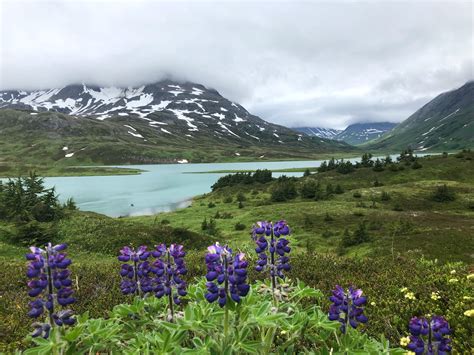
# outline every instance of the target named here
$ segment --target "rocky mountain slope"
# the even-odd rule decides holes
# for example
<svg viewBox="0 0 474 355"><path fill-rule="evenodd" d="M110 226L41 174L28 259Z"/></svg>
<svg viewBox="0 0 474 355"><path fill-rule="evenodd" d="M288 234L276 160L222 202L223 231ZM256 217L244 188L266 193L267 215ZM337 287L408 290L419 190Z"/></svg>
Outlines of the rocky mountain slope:
<svg viewBox="0 0 474 355"><path fill-rule="evenodd" d="M474 81L470 81L461 87L457 89L447 92L441 94L425 105L391 131L375 141L367 145L367 148L374 149L404 149L408 147L419 151L434 150L451 150L474 147Z"/></svg>
<svg viewBox="0 0 474 355"><path fill-rule="evenodd" d="M378 138L395 127L396 125L395 123L385 122L374 122L370 123L357 123L349 125L346 129L336 135L334 139L340 140L352 145L359 145Z"/></svg>
<svg viewBox="0 0 474 355"><path fill-rule="evenodd" d="M343 131L339 130L330 128L312 127L296 127L291 129L305 134L309 136L313 136L322 138L331 139L335 139L336 136Z"/></svg>
<svg viewBox="0 0 474 355"><path fill-rule="evenodd" d="M196 162L240 159L300 159L313 157L317 154L336 151L348 151L352 148L346 144L316 137L309 137L284 127L267 122L249 112L240 105L223 97L215 90L193 83L177 83L168 80L136 88L97 87L85 85L72 85L59 89L31 91L0 91L0 160L40 160L67 161L67 164L78 163L99 163L112 164L135 163L151 163L185 161Z"/></svg>

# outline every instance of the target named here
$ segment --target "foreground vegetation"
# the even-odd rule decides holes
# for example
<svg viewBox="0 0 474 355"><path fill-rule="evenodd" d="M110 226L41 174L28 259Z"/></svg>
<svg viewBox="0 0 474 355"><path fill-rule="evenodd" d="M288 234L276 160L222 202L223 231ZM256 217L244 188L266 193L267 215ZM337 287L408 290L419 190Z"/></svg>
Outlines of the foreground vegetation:
<svg viewBox="0 0 474 355"><path fill-rule="evenodd" d="M418 168L413 168L413 162L393 162L397 169L386 164L381 171L373 166L359 167L346 174L332 170L299 178L235 184L218 188L213 193L197 198L189 208L155 216L114 219L96 214L67 209L55 223L54 243L67 242L74 259L72 273L78 301L72 308L78 314L88 311L90 317L107 317L114 305L132 302L120 293L119 264L115 258L119 249L130 242L133 246L175 242L183 244L189 252L187 256L188 272L186 280L190 282L205 275L204 255L206 247L218 240L245 251L250 255L249 277L251 281L262 279L254 270L256 259L248 231L255 220L269 220L286 219L292 228L291 244L293 248L291 257L292 269L288 276L294 283L298 279L321 291L322 296L306 300L305 306L317 305L324 314L329 308L328 297L335 284L348 285L353 284L362 289L369 299L366 311L370 320L364 331L377 340L382 333L396 346L407 333L407 321L414 315L438 314L446 316L452 329L453 349L467 353L472 347L473 323L467 312L473 308L473 281L466 277L472 270L474 195L473 153L467 151L455 155L420 158ZM19 242L17 221L5 219L0 223L0 335L1 349L5 351L28 346L30 341L25 339L31 323L26 315L27 302L24 254L27 241Z"/></svg>

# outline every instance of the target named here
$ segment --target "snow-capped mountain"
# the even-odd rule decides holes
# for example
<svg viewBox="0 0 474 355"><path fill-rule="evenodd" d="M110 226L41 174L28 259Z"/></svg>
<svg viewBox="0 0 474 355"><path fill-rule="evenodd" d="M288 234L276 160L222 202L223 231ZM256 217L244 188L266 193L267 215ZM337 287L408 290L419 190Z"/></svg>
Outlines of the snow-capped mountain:
<svg viewBox="0 0 474 355"><path fill-rule="evenodd" d="M76 117L91 117L102 120L116 116L130 116L140 118L148 121L150 126L167 126L171 117L185 122L188 133L198 132L201 128L208 127L209 123L215 123L217 134L233 136L239 135L231 130L238 126L252 125L260 131L269 130L273 133L278 131L277 127L272 127L266 122L251 115L241 106L224 98L216 91L197 84L189 83L175 83L168 80L135 88L100 87L88 86L84 84L67 86L63 88L32 91L4 91L0 93L0 108L7 108L28 109L39 112L52 111L60 112ZM164 120L157 119L157 113L168 114ZM243 132L250 137L250 133ZM260 139L255 135L256 140Z"/></svg>
<svg viewBox="0 0 474 355"><path fill-rule="evenodd" d="M100 87L83 84L54 89L28 91L8 90L0 91L0 140L24 141L31 146L38 138L58 141L57 159L79 160L109 163L136 162L163 162L178 161L185 157L189 161L215 161L225 157L270 158L295 157L304 158L309 154L350 149L349 145L317 137L309 137L282 126L270 123L250 113L239 104L223 97L215 90L193 83L180 83L167 80L135 88ZM12 143L12 155L20 154ZM69 149L66 155L62 150L66 145ZM35 144L35 153L40 149Z"/></svg>
<svg viewBox="0 0 474 355"><path fill-rule="evenodd" d="M312 127L295 127L297 128L293 128L293 130L303 133L309 136L313 136L322 138L331 139L335 139L336 135L343 131L341 130L328 128Z"/></svg>
<svg viewBox="0 0 474 355"><path fill-rule="evenodd" d="M358 123L350 125L344 130L335 136L335 139L340 140L352 145L359 145L378 138L395 127L396 125L395 123L387 122L374 122L370 123Z"/></svg>

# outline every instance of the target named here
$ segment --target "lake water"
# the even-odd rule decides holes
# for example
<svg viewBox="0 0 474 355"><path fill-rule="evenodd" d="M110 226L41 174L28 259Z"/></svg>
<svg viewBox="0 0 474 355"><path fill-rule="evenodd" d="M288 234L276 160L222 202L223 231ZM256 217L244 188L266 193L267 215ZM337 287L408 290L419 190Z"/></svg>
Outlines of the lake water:
<svg viewBox="0 0 474 355"><path fill-rule="evenodd" d="M293 161L271 162L225 163L191 164L171 164L123 166L142 169L147 171L139 175L105 176L75 177L63 177L45 178L46 187L55 187L61 201L65 201L72 196L80 210L92 211L115 217L120 216L148 215L184 207L190 204L190 200L195 196L211 191L211 185L215 183L219 177L227 174L208 173L188 174L192 172L201 172L221 170L287 169L285 168L318 167L323 160L318 161ZM274 178L284 174L288 176L301 176L303 173L273 173ZM347 159L354 162L359 159Z"/></svg>

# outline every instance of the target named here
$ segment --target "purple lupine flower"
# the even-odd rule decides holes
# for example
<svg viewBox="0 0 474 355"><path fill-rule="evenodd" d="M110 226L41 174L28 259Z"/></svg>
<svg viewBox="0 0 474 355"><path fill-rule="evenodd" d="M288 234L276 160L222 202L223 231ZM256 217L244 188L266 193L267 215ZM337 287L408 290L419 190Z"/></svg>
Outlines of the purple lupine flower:
<svg viewBox="0 0 474 355"><path fill-rule="evenodd" d="M445 318L441 316L434 316L429 320L423 317L414 317L410 320L408 328L411 334L410 338L410 342L407 346L408 349L414 352L418 355L424 354L426 350L426 354L437 354L441 355L449 353L452 349L450 345L451 339L445 337L451 333L449 325Z"/></svg>
<svg viewBox="0 0 474 355"><path fill-rule="evenodd" d="M53 246L49 242L44 249L33 247L30 248L30 253L26 254L26 258L29 262L27 272L27 277L31 279L28 283L30 297L35 297L35 299L29 303L30 309L28 315L34 318L38 318L46 312L48 315L48 323L35 322L33 326L35 330L31 333L33 337L41 336L47 338L53 325L71 325L75 323L72 311L67 309L60 310L60 307L65 307L75 302L75 298L73 297L72 282L70 278L70 272L67 268L71 263L71 259L67 258L66 253L61 253L67 248L66 244L61 244Z"/></svg>
<svg viewBox="0 0 474 355"><path fill-rule="evenodd" d="M216 244L208 247L208 253L205 258L208 271L206 275L207 281L206 285L208 293L204 297L211 303L217 300L220 307L224 307L229 299L237 303L248 294L250 287L247 283L247 270L248 263L245 259L245 253L239 253L233 256L232 251L228 246L221 247L217 242Z"/></svg>
<svg viewBox="0 0 474 355"><path fill-rule="evenodd" d="M171 300L178 305L181 303L181 297L186 296L187 292L186 290L187 286L186 282L181 277L185 275L187 271L184 260L186 254L182 245L173 244L172 243L168 249L164 243L156 246L152 254L156 259L153 264L151 270L156 275L153 279L153 284L150 285L155 293L156 297L160 298L166 295L170 300L170 309L172 306ZM174 287L177 292L172 292Z"/></svg>
<svg viewBox="0 0 474 355"><path fill-rule="evenodd" d="M346 291L340 286L336 284L336 288L332 292L332 296L329 298L332 303L330 307L328 316L330 320L341 322L341 332L345 334L348 323L354 330L361 323L366 323L368 320L364 313L364 307L367 302L367 298L362 295L362 290L351 287Z"/></svg>
<svg viewBox="0 0 474 355"><path fill-rule="evenodd" d="M269 269L272 282L272 289L274 290L276 286L276 277L284 279L284 271L289 271L291 268L287 254L292 250L288 245L289 241L284 236L290 235L290 230L286 222L282 220L272 224L272 222L260 221L255 224L253 228L252 234L257 246L255 250L259 258L257 262L256 270L260 272Z"/></svg>
<svg viewBox="0 0 474 355"><path fill-rule="evenodd" d="M122 279L120 287L123 294L132 294L141 295L142 291L144 293L152 292L149 286L150 282L149 277L150 277L151 267L147 260L151 255L146 246L141 246L136 249L126 246L120 250L120 254L117 259L122 262L120 273Z"/></svg>

